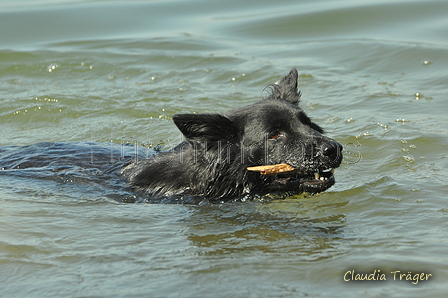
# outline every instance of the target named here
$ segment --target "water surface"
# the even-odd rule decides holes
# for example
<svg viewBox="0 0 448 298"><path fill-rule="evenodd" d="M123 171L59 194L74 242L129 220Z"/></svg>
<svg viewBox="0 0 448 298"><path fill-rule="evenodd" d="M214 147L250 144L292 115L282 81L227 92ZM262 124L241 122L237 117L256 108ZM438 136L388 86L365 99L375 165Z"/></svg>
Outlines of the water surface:
<svg viewBox="0 0 448 298"><path fill-rule="evenodd" d="M0 293L2 297L421 297L444 297L448 291L447 222L448 211L447 106L448 25L446 1L203 1L7 1L0 3L0 146L23 146L44 142L96 142L119 145L126 143L152 148L158 145L168 149L182 139L170 118L177 112L215 112L252 103L263 95L262 89L287 74L292 66L300 72L301 106L315 122L326 128L327 134L345 146L345 163L336 172L337 185L316 196L300 195L283 200L207 205L129 204L117 203L115 190L85 174L84 179L35 179L33 172L0 172ZM344 282L344 274L350 270L362 273L386 272L388 281ZM391 271L433 274L428 282L394 281Z"/></svg>

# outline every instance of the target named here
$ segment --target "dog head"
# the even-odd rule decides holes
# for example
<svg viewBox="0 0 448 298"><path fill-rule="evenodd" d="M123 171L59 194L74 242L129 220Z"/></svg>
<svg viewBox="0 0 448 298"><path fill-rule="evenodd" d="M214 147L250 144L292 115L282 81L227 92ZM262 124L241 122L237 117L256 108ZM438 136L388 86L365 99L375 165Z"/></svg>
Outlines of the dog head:
<svg viewBox="0 0 448 298"><path fill-rule="evenodd" d="M234 175L242 187L257 192L269 192L278 191L318 193L327 189L335 183L333 172L340 164L342 160L342 146L334 140L323 135L323 129L312 121L298 105L301 95L297 88L298 73L295 68L278 83L270 86L270 94L257 103L229 111L222 114L182 114L174 115L173 120L189 142L198 152L199 159L207 154L213 158L206 158L208 163L214 163L210 167L216 175ZM284 164L289 165L288 170L279 172L274 171L268 172L253 170L258 166L275 165ZM221 170L216 169L221 166Z"/></svg>

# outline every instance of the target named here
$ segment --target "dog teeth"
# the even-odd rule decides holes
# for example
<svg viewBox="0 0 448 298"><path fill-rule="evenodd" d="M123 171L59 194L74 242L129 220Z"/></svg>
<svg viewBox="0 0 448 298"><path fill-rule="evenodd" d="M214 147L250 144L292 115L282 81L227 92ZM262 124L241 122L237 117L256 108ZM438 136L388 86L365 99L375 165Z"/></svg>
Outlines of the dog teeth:
<svg viewBox="0 0 448 298"><path fill-rule="evenodd" d="M328 180L328 177L324 176L319 176L321 175L317 172L314 172L314 176L315 180L318 180L323 181ZM332 167L332 169L324 173L329 173L334 174L334 170Z"/></svg>

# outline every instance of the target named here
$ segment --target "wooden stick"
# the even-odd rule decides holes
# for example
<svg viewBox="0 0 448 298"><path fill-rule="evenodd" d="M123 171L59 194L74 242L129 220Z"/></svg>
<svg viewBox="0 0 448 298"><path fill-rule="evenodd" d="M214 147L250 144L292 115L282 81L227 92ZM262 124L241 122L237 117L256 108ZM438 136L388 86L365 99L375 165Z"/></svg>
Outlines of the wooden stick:
<svg viewBox="0 0 448 298"><path fill-rule="evenodd" d="M295 169L291 166L283 163L284 164L269 165L261 166L247 167L247 170L252 171L259 172L264 175L271 174L276 174L280 173L293 171Z"/></svg>

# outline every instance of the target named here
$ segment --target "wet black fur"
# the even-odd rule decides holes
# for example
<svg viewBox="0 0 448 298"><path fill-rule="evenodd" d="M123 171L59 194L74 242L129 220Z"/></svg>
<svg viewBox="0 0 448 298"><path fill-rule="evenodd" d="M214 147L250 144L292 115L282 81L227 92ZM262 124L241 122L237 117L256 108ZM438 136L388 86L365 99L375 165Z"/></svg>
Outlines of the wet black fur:
<svg viewBox="0 0 448 298"><path fill-rule="evenodd" d="M122 172L127 176L131 186L155 196L199 196L210 199L224 199L277 192L300 193L304 191L314 193L323 191L335 183L332 175L324 184L309 183L306 179L314 177L312 173L338 167L342 159L342 146L335 141L322 135L323 129L311 121L298 105L300 97L297 87L298 74L296 69L292 69L289 74L278 83L270 86L271 91L269 96L253 104L218 114L178 114L173 116L173 121L187 139L172 150L158 154L151 158L129 166ZM280 175L266 175L246 170L250 166L266 165L287 163L302 172L292 178Z"/></svg>

